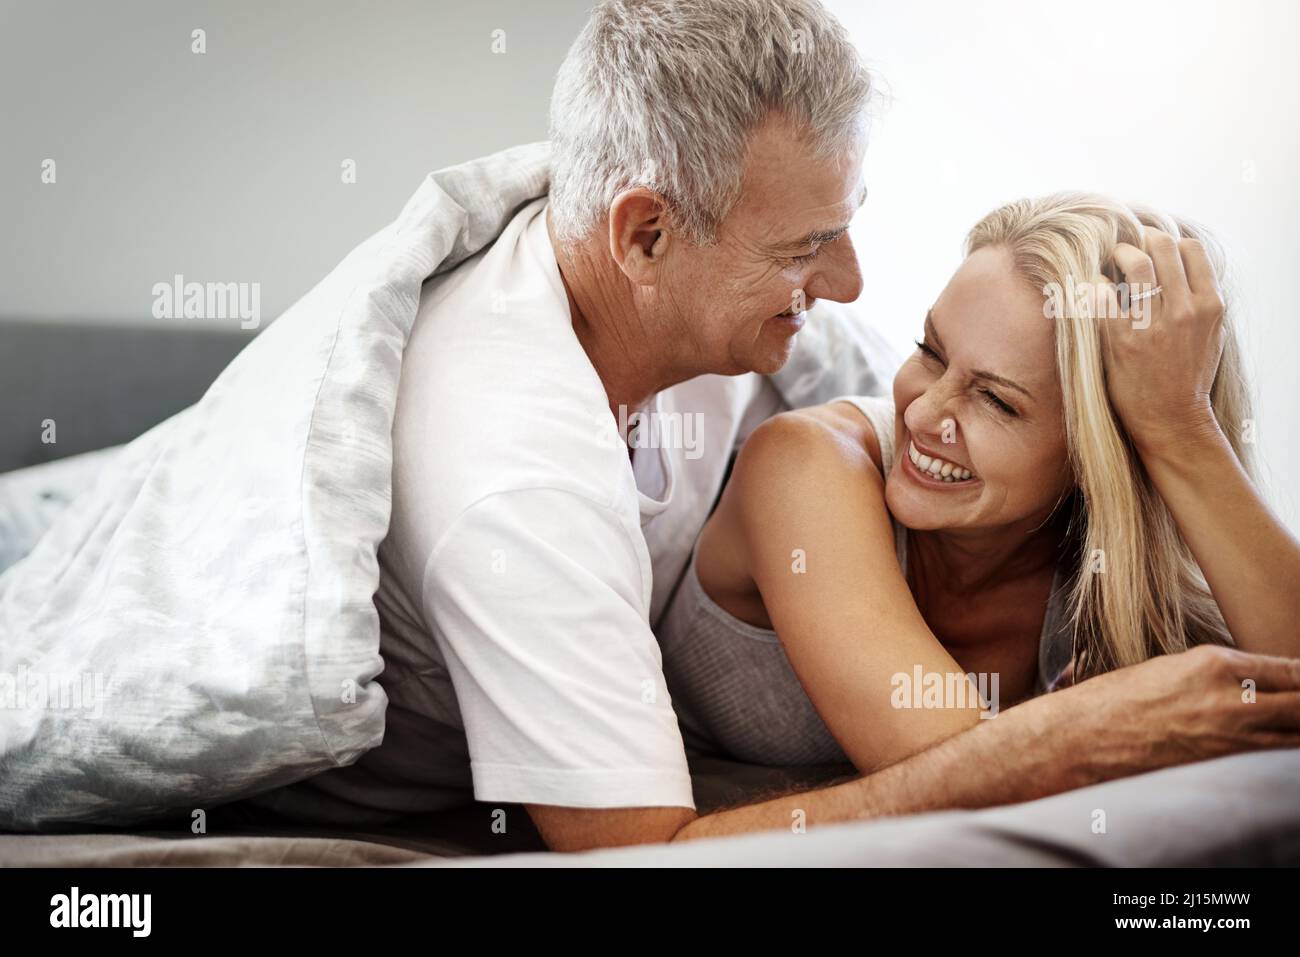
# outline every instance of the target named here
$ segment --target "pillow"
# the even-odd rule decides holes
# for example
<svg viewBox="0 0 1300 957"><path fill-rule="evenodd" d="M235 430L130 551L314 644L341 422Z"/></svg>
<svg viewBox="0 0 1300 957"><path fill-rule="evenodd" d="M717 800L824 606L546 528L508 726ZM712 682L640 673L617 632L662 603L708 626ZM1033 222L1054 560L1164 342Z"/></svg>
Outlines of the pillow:
<svg viewBox="0 0 1300 957"><path fill-rule="evenodd" d="M546 193L548 145L532 144L429 175L395 222L370 238L240 353L196 404L160 424L111 457L93 487L72 501L26 556L0 575L0 828L31 831L79 822L123 824L185 808L200 808L256 794L353 761L382 741L387 698L375 678L383 667L374 597L378 582L377 548L387 532L391 502L391 431L404 348L424 281L488 245L520 206Z"/></svg>
<svg viewBox="0 0 1300 957"><path fill-rule="evenodd" d="M29 553L41 536L74 498L92 486L102 468L119 448L112 448L85 453L30 467L0 474L0 573Z"/></svg>

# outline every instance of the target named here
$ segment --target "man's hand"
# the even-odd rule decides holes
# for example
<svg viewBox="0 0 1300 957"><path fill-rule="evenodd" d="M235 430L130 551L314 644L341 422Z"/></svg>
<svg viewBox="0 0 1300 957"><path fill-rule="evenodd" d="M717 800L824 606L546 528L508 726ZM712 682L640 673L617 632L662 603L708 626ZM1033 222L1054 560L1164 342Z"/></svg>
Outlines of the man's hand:
<svg viewBox="0 0 1300 957"><path fill-rule="evenodd" d="M1157 657L1139 665L1113 671L1019 706L1050 708L1049 722L1079 722L1085 735L1079 745L1092 752L1095 761L1077 768L1077 787L1096 782L1097 771L1110 778L1252 750L1300 746L1300 660L1245 653L1235 649L1204 645L1180 654ZM1016 708L997 719L1009 717Z"/></svg>

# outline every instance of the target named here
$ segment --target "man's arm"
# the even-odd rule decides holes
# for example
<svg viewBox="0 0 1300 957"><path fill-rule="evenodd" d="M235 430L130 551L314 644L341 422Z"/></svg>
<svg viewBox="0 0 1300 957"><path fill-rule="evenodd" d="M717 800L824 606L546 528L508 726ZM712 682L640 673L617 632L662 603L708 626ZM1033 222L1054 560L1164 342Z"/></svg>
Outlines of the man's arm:
<svg viewBox="0 0 1300 957"><path fill-rule="evenodd" d="M575 492L541 487L492 493L465 511L441 537L427 558L420 601L426 624L454 685L456 706L464 728L476 800L515 804L546 803L594 809L644 804L693 810L691 779L679 728L663 679L659 649L648 624L649 574L634 550L635 519Z"/></svg>
<svg viewBox="0 0 1300 957"><path fill-rule="evenodd" d="M527 807L550 849L563 850L709 837L788 828L798 815L810 826L946 809L975 808L1025 801L1133 774L1244 751L1300 746L1300 660L1254 655L1211 645L1177 655L1157 658L1027 702L873 774L844 783L701 816L685 808L651 808L602 811L546 806ZM1243 694L1242 682L1254 681L1254 698Z"/></svg>

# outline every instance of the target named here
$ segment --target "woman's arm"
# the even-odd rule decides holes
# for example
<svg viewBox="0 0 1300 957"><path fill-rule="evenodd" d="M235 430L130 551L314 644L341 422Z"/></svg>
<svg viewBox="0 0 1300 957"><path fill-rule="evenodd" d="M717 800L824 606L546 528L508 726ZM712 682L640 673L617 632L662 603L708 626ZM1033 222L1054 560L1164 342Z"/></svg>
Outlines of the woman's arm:
<svg viewBox="0 0 1300 957"><path fill-rule="evenodd" d="M1240 464L1218 424L1188 433L1176 446L1163 445L1141 449L1142 460L1204 574L1237 647L1248 652L1300 658L1300 545L1271 513Z"/></svg>
<svg viewBox="0 0 1300 957"><path fill-rule="evenodd" d="M980 723L978 698L959 665L932 634L918 610L898 564L881 474L864 446L862 431L822 409L778 415L755 430L741 451L719 511L725 509L763 603L798 678L824 722L851 761L863 774L892 763ZM895 708L896 674L912 678L918 665L924 674L960 675L968 706L921 709Z"/></svg>
<svg viewBox="0 0 1300 957"><path fill-rule="evenodd" d="M1152 300L1149 321L1135 323L1125 320L1103 322L1109 394L1151 478L1203 572L1237 647L1256 653L1300 658L1300 544L1271 512L1238 461L1211 408L1209 395L1223 346L1223 307L1210 262L1200 244L1193 240L1174 241L1168 234L1148 229L1147 253L1123 243L1115 257L1129 284L1158 283L1163 291Z"/></svg>

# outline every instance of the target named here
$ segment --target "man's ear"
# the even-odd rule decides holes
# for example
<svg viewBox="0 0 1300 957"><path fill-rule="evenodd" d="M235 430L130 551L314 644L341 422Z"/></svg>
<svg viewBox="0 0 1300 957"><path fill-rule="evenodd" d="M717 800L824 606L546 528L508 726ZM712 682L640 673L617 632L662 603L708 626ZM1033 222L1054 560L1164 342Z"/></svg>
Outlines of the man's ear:
<svg viewBox="0 0 1300 957"><path fill-rule="evenodd" d="M609 210L609 239L611 256L632 282L641 285L652 285L658 280L659 270L671 241L667 215L667 203L661 194L644 187L638 187L623 191L616 196Z"/></svg>

